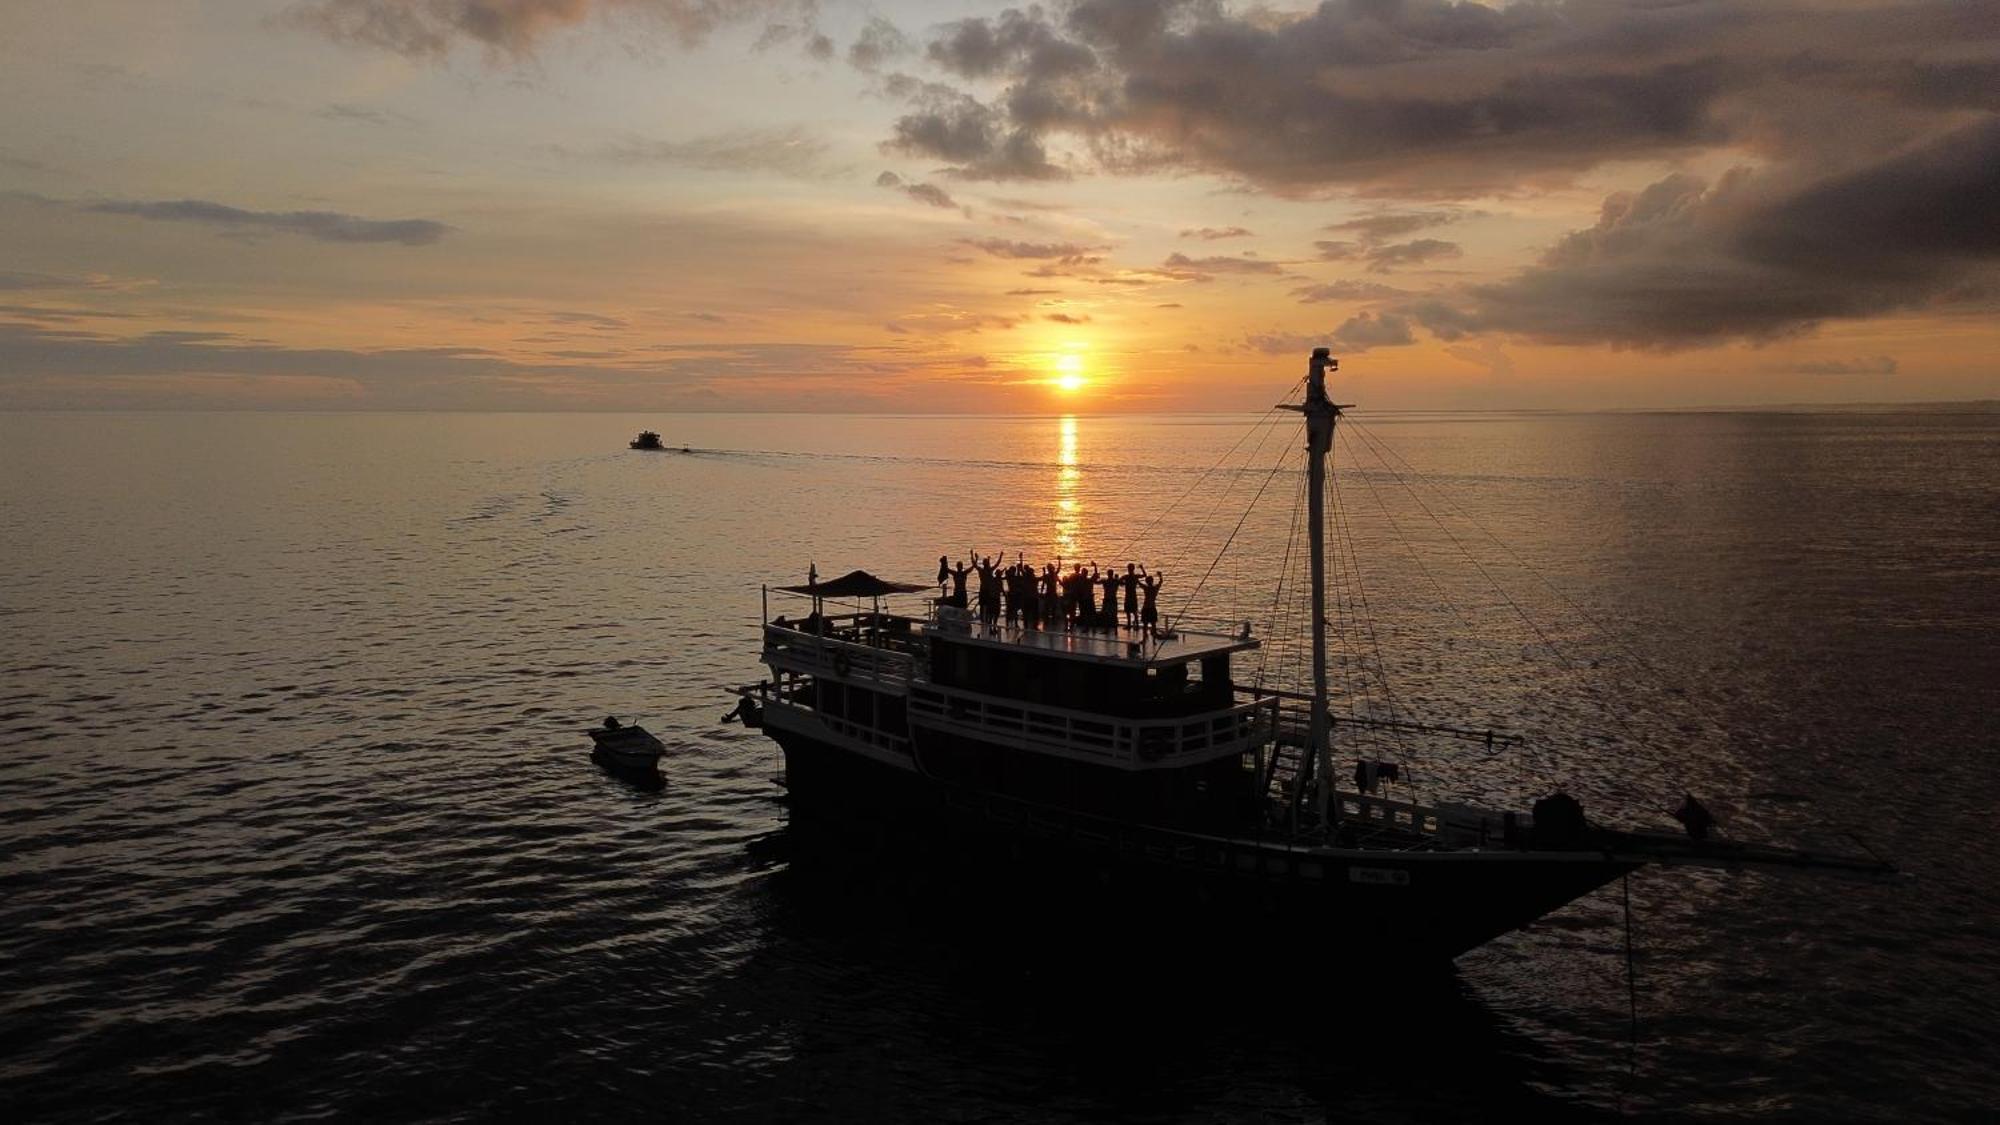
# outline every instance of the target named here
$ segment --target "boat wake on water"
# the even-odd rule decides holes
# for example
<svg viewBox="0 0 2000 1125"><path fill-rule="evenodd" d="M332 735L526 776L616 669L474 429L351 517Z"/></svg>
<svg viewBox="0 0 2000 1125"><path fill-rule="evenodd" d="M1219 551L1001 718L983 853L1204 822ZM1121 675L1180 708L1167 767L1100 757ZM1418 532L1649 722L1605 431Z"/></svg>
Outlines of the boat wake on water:
<svg viewBox="0 0 2000 1125"><path fill-rule="evenodd" d="M1185 925L1221 920L1315 927L1331 941L1374 958L1445 962L1643 867L1773 868L1875 877L1893 869L1865 849L1821 849L1736 839L1681 779L1642 776L1623 787L1682 828L1615 827L1565 790L1562 751L1504 730L1440 720L1393 691L1364 576L1353 509L1388 487L1408 489L1428 529L1387 522L1391 534L1455 616L1462 610L1424 562L1418 542L1459 552L1560 667L1549 687L1597 664L1572 655L1573 638L1539 624L1497 579L1502 567L1536 573L1517 550L1463 530L1484 527L1442 494L1422 492L1414 469L1327 393L1337 361L1319 348L1299 384L1224 456L1226 462L1254 436L1253 459L1294 415L1304 429L1267 470L1214 467L1198 476L1138 539L1188 499L1217 501L1198 526L1223 541L1205 566L1118 570L941 557L937 585L889 581L864 571L764 591L761 658L771 676L735 692L783 753L786 797L796 823L844 824L848 839L912 851L957 870L965 889L1047 896L1064 890ZM1224 562L1249 521L1287 520L1285 557L1249 568L1272 582L1263 622L1210 622L1197 617L1204 593L1244 579L1244 567ZM1526 808L1495 805L1479 786L1451 792L1452 756L1512 758L1538 796ZM1640 655L1625 652L1629 673L1656 696L1663 682ZM1187 592L1167 615L1157 595L1169 572ZM1376 464L1344 485L1335 454ZM1218 510L1236 485L1253 492L1239 512ZM1583 619L1589 613L1550 586ZM1263 502L1290 493L1290 507Z"/></svg>

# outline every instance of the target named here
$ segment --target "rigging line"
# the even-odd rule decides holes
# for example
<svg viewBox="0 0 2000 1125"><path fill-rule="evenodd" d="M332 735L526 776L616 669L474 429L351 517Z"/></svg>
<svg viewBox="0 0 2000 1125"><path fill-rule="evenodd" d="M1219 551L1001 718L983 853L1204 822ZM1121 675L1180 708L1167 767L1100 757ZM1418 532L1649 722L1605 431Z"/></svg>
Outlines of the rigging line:
<svg viewBox="0 0 2000 1125"><path fill-rule="evenodd" d="M1339 501L1335 507L1337 531L1346 544L1348 557L1351 561L1353 600L1359 600L1356 618L1360 631L1365 635L1375 662L1375 674L1380 682L1383 695L1391 721L1398 719L1398 705L1379 642L1379 633L1375 626L1373 610L1365 588L1365 579L1360 565L1361 553L1353 533L1353 522L1346 509L1347 501L1336 479L1330 477L1330 485ZM1407 752L1407 732L1393 730L1390 740Z"/></svg>
<svg viewBox="0 0 2000 1125"><path fill-rule="evenodd" d="M1618 639L1615 633L1589 613L1585 608L1532 565L1510 544L1461 507L1449 494L1433 482L1425 481L1442 500L1507 554L1521 569L1527 572L1646 672L1664 678L1663 674L1641 655ZM1415 469L1382 439L1374 438L1393 456L1415 474Z"/></svg>
<svg viewBox="0 0 2000 1125"><path fill-rule="evenodd" d="M1288 545L1288 559L1281 578L1280 595L1287 595L1274 611L1275 620L1272 627L1275 642L1277 669L1276 682L1281 690L1294 690L1297 685L1297 663L1299 649L1296 626L1305 583L1295 579L1296 570L1303 565L1301 553L1297 551L1298 535L1297 512L1295 508L1292 540ZM1296 502L1302 505L1306 492L1306 486L1302 477Z"/></svg>
<svg viewBox="0 0 2000 1125"><path fill-rule="evenodd" d="M1395 704L1373 624L1372 609L1366 594L1364 581L1360 569L1360 555L1345 508L1345 500L1336 477L1329 474L1328 485L1334 495L1335 532L1346 545L1350 586L1349 601L1359 632L1366 634L1376 662L1375 671L1382 682L1383 692L1391 713L1391 719L1395 718Z"/></svg>
<svg viewBox="0 0 2000 1125"><path fill-rule="evenodd" d="M1228 551L1250 515L1256 510L1257 503L1271 482L1291 459L1293 451L1289 449L1282 453L1278 462L1265 477L1257 492L1250 500L1229 536L1201 579L1183 602L1181 612L1175 615L1175 623L1181 620L1195 603L1203 587L1221 559Z"/></svg>
<svg viewBox="0 0 2000 1125"><path fill-rule="evenodd" d="M1279 414L1281 407L1275 405L1269 409L1240 436L1235 444L1227 451L1184 492L1157 515L1154 520L1113 554L1113 558L1122 557L1129 553L1130 548L1142 541L1182 502L1195 492L1207 478L1239 449L1249 436ZM1302 376L1280 397L1288 399L1305 380Z"/></svg>
<svg viewBox="0 0 2000 1125"><path fill-rule="evenodd" d="M1441 600L1461 624L1469 628L1471 623L1423 560L1413 541L1405 532L1370 474L1359 473L1391 528L1410 556L1412 562ZM1355 454L1358 466L1358 456L1355 443L1349 438L1344 430L1337 430L1337 435L1342 442L1346 443L1350 453ZM1378 453L1378 465L1385 464Z"/></svg>
<svg viewBox="0 0 2000 1125"><path fill-rule="evenodd" d="M1553 641L1498 581L1479 559L1450 528L1424 501L1416 489L1392 466L1390 471L1425 513L1445 534L1475 568L1492 588L1568 670L1577 671L1577 666ZM1355 431L1381 455L1380 443L1362 427L1357 426ZM1414 473L1415 469L1406 462L1402 463Z"/></svg>
<svg viewBox="0 0 2000 1125"><path fill-rule="evenodd" d="M1344 695L1350 712L1372 716L1373 704L1364 674L1359 681L1359 691L1351 657L1356 647L1349 639L1350 620L1353 616L1351 596L1348 589L1347 568L1350 562L1339 550L1330 551L1334 565L1332 575L1334 599L1332 622L1339 648L1338 665ZM1328 473L1324 486L1330 498L1337 500L1332 474ZM1335 518L1328 532L1337 532L1338 506L1334 503ZM1338 546L1337 536L1333 546Z"/></svg>
<svg viewBox="0 0 2000 1125"><path fill-rule="evenodd" d="M1266 624L1272 636L1274 645L1282 643L1280 639L1284 635L1280 629L1280 607L1289 577L1297 538L1299 517L1304 498L1305 480L1301 478L1295 497L1285 551L1278 569L1278 578ZM1258 671L1254 685L1261 688L1274 650L1260 647Z"/></svg>
<svg viewBox="0 0 2000 1125"><path fill-rule="evenodd" d="M1361 553L1353 531L1354 519L1347 509L1351 489L1343 493L1337 477L1329 477L1339 501L1335 508L1337 529L1347 545L1347 553L1352 562L1353 591L1360 601L1356 619L1367 640L1375 662L1375 670L1391 722L1399 719L1399 710L1408 715L1408 708L1400 708L1381 649L1372 606L1366 591L1364 575L1360 565ZM1427 770L1428 764L1411 734L1399 728L1391 728L1386 734L1386 742L1394 748L1401 759L1410 763L1424 761ZM1417 771L1411 770L1412 776L1403 780L1410 786L1412 800L1421 800L1421 789L1416 777Z"/></svg>
<svg viewBox="0 0 2000 1125"><path fill-rule="evenodd" d="M1223 486L1192 532L1183 540L1184 548L1190 551L1197 544L1208 523L1223 506L1233 491L1237 479L1241 477L1251 463L1257 459L1263 446L1279 428L1274 424L1265 426L1263 434L1245 458L1244 468L1232 471L1230 480ZM1188 556L1184 552L1173 557L1172 561L1177 571ZM1276 419L1276 407L1271 414ZM1258 496L1262 493L1261 487Z"/></svg>
<svg viewBox="0 0 2000 1125"><path fill-rule="evenodd" d="M1670 683L1669 678L1649 661L1623 642L1611 631L1525 560L1511 546L1482 524L1453 499L1447 492L1433 482L1425 481L1436 495L1511 556L1518 566L1526 571L1567 605L1642 671L1653 677L1655 687ZM1421 478L1421 474L1384 439L1375 436L1371 430L1357 422L1355 431L1377 448L1378 457L1385 452ZM1697 708L1684 709L1675 708L1684 714L1702 721L1713 734L1726 735L1726 731L1709 716L1703 713ZM1621 714L1614 721L1623 728L1627 738L1636 743L1644 743L1630 717ZM1613 675L1629 686L1642 683L1625 670L1613 669ZM1683 785L1684 780L1678 769L1668 765L1667 772L1672 775L1676 786ZM1549 647L1565 665L1574 669L1574 665L1551 643ZM1502 596L1513 602L1504 589L1493 583ZM1530 622L1531 627L1541 636L1541 630ZM1547 740L1552 752L1554 748L1554 740ZM1420 506L1424 506L1413 490L1412 497L1417 498ZM1401 479L1392 466L1390 471ZM1489 575L1488 582L1493 582Z"/></svg>

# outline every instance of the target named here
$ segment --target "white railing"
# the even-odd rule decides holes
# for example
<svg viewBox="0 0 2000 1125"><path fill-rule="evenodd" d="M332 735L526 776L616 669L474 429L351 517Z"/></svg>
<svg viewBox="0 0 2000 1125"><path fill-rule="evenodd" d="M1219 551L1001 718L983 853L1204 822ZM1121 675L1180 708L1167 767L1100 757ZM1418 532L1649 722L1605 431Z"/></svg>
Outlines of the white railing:
<svg viewBox="0 0 2000 1125"><path fill-rule="evenodd" d="M760 703L768 708L774 705L807 714L833 732L905 756L910 754L909 739L846 718L829 714L814 707L814 685L806 681L793 680L776 683L765 682L748 689Z"/></svg>
<svg viewBox="0 0 2000 1125"><path fill-rule="evenodd" d="M882 644L848 640L809 633L793 628L767 624L764 628L763 661L771 667L804 674L827 675L849 680L874 679L900 686L910 681L914 664L912 652Z"/></svg>
<svg viewBox="0 0 2000 1125"><path fill-rule="evenodd" d="M1439 829L1438 814L1434 808L1367 794L1336 790L1334 795L1338 805L1338 817L1343 823L1360 827L1370 827L1435 836Z"/></svg>
<svg viewBox="0 0 2000 1125"><path fill-rule="evenodd" d="M1117 765L1124 768L1183 764L1246 752L1270 740L1275 730L1276 700L1260 700L1198 715L1161 719L1130 719L1028 704L1021 701L919 684L913 686L910 702L911 717L973 736L999 740L1052 754Z"/></svg>

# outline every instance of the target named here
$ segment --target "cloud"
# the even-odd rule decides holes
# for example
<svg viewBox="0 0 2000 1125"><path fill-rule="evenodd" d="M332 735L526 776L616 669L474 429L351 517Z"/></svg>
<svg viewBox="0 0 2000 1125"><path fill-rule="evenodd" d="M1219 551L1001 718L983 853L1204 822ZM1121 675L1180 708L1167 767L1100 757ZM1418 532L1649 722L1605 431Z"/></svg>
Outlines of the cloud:
<svg viewBox="0 0 2000 1125"><path fill-rule="evenodd" d="M1375 347L1408 345L1415 342L1410 322L1406 317L1392 313L1374 313L1364 312L1346 320L1333 332L1330 345L1340 351L1354 353L1363 352Z"/></svg>
<svg viewBox="0 0 2000 1125"><path fill-rule="evenodd" d="M140 314L67 306L0 304L0 317L29 321L44 324L63 324L92 319L138 319Z"/></svg>
<svg viewBox="0 0 2000 1125"><path fill-rule="evenodd" d="M952 362L847 345L744 342L725 344L647 344L633 359L611 362L578 352L577 361L524 360L477 348L292 348L222 332L160 332L121 338L62 328L0 323L0 405L9 408L197 404L266 405L306 397L343 407L364 406L389 409L538 408L672 402L727 410L757 403L748 386L815 409L867 409L873 400L862 392L861 380L877 378L893 383L907 374Z"/></svg>
<svg viewBox="0 0 2000 1125"><path fill-rule="evenodd" d="M1212 256L1193 258L1179 252L1169 255L1160 268L1169 274L1189 275L1198 280L1205 280L1217 274L1262 275L1275 275L1285 273L1282 263L1244 256Z"/></svg>
<svg viewBox="0 0 2000 1125"><path fill-rule="evenodd" d="M1094 255L1104 247L1070 243L1037 243L996 238L981 239L959 239L962 244L975 247L994 257L1013 259L1046 260L1050 259L1068 263L1080 263L1096 261Z"/></svg>
<svg viewBox="0 0 2000 1125"><path fill-rule="evenodd" d="M620 318L594 313L577 311L555 310L544 314L545 319L553 322L602 330L621 330L629 327L628 322Z"/></svg>
<svg viewBox="0 0 2000 1125"><path fill-rule="evenodd" d="M1198 238L1205 241L1211 241L1253 236L1253 232L1240 226L1233 226L1225 228L1211 228L1207 227L1182 230L1180 234L1181 239Z"/></svg>
<svg viewBox="0 0 2000 1125"><path fill-rule="evenodd" d="M1436 239L1420 239L1409 242L1384 245L1369 249L1363 256L1372 272L1389 272L1398 267L1417 265L1439 260L1458 258L1463 253L1457 244Z"/></svg>
<svg viewBox="0 0 2000 1125"><path fill-rule="evenodd" d="M65 277L36 273L0 271L0 291L94 288L102 287L107 279L101 278L83 278Z"/></svg>
<svg viewBox="0 0 2000 1125"><path fill-rule="evenodd" d="M876 178L876 186L896 189L913 199L935 207L951 209L959 206L949 193L943 189L929 183L906 183L894 172L884 171Z"/></svg>
<svg viewBox="0 0 2000 1125"><path fill-rule="evenodd" d="M814 6L811 0L302 0L286 10L281 20L348 44L385 49L412 57L442 57L462 42L474 45L497 57L525 58L549 35L576 26L594 15L619 13L664 30L686 43L698 42L720 27L797 11L808 26Z"/></svg>
<svg viewBox="0 0 2000 1125"><path fill-rule="evenodd" d="M454 228L440 222L422 219L371 220L334 212L318 211L264 212L246 210L201 199L151 202L120 201L79 204L81 210L98 213L131 216L157 221L186 222L219 227L239 233L283 232L334 243L398 243L409 247L433 244Z"/></svg>
<svg viewBox="0 0 2000 1125"><path fill-rule="evenodd" d="M1279 355L1303 352L1328 343L1323 336L1307 334L1283 333L1248 334L1244 340L1244 347L1264 354ZM1190 345L1190 350L1197 350Z"/></svg>
<svg viewBox="0 0 2000 1125"><path fill-rule="evenodd" d="M1304 304L1338 301L1368 301L1389 299L1409 295L1407 290L1373 282L1350 280L1342 280L1329 283L1305 286L1291 290L1291 294Z"/></svg>
<svg viewBox="0 0 2000 1125"><path fill-rule="evenodd" d="M1738 145L1781 160L1838 149L1852 154L1916 132L1937 132L1964 111L2000 109L1999 8L1992 0L1917 0L1832 5L1813 0L1586 0L1498 5L1450 0L1329 0L1300 13L1195 0L1076 0L1057 9L1032 8L945 24L926 47L929 60L957 78L1002 90L953 159L978 164L998 145L1074 137L1104 169L1117 172L1194 171L1222 174L1279 195L1318 196L1346 188L1449 195L1514 190L1526 179L1568 175L1612 161L1668 157L1705 148ZM1419 228L1377 234L1387 240Z"/></svg>
<svg viewBox="0 0 2000 1125"><path fill-rule="evenodd" d="M1371 272L1386 273L1403 266L1417 265L1436 260L1459 257L1463 253L1457 244L1435 239L1420 239L1404 243L1385 244L1344 240L1319 240L1314 243L1319 261L1361 260Z"/></svg>
<svg viewBox="0 0 2000 1125"><path fill-rule="evenodd" d="M1848 375L1893 375L1899 371L1898 361L1888 355L1841 361L1811 361L1779 366L1767 369L1775 373L1788 373L1835 376Z"/></svg>
<svg viewBox="0 0 2000 1125"><path fill-rule="evenodd" d="M1092 322L1088 315L1063 313L1058 312L1044 315L1044 319L1051 322L1074 325L1086 324Z"/></svg>
<svg viewBox="0 0 2000 1125"><path fill-rule="evenodd" d="M1566 236L1534 266L1500 283L1476 285L1412 311L1421 322L1447 339L1477 331L1515 334L1546 342L1671 349L1739 341L1762 342L1805 332L1823 321L1938 307L1990 307L2000 252L2000 223L1995 223L1992 200L2000 197L2000 118L1979 123L1861 167L1802 181L1795 171L1736 169L1713 183L1678 172L1637 191L1608 196L1596 225Z"/></svg>
<svg viewBox="0 0 2000 1125"><path fill-rule="evenodd" d="M315 115L330 120L357 123L377 126L410 127L419 124L415 118L397 111L338 103L325 105Z"/></svg>
<svg viewBox="0 0 2000 1125"><path fill-rule="evenodd" d="M1367 244L1377 244L1418 231L1456 222L1465 216L1464 212L1453 210L1431 210L1410 212L1378 212L1326 226L1327 232L1352 234Z"/></svg>
<svg viewBox="0 0 2000 1125"><path fill-rule="evenodd" d="M872 16L849 48L847 58L849 64L861 71L872 73L879 69L883 63L910 53L913 48L908 38L890 22L878 16Z"/></svg>
<svg viewBox="0 0 2000 1125"><path fill-rule="evenodd" d="M830 147L826 141L801 127L779 129L741 130L681 141L629 138L580 154L624 164L664 164L714 171L745 172L768 172L800 179L820 179L840 171L823 164ZM575 151L556 146L555 151L576 156Z"/></svg>
<svg viewBox="0 0 2000 1125"><path fill-rule="evenodd" d="M943 173L954 178L975 181L1026 181L1067 179L1071 173L1052 164L1034 131L1025 127L1008 128L1000 112L968 95L934 83L923 83L898 75L886 85L891 96L905 98L915 106L917 111L897 118L892 128L892 138L883 144L885 151L936 158L950 163Z"/></svg>

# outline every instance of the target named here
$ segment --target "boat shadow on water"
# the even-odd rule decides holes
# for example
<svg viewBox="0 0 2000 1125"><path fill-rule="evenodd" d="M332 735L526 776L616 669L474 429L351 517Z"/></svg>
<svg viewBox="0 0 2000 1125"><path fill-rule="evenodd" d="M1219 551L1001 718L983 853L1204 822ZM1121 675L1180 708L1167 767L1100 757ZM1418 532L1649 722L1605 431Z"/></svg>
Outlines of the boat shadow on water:
<svg viewBox="0 0 2000 1125"><path fill-rule="evenodd" d="M1222 914L1201 925L1156 917L1119 896L1030 884L988 861L977 872L888 836L857 842L851 826L796 818L752 849L770 873L762 882L767 940L709 999L728 1004L737 988L764 994L782 982L793 1050L791 1066L771 1078L777 1116L843 1116L867 1103L885 1119L1032 1113L1044 1119L1253 1120L1460 1120L1497 1115L1547 1121L1581 1120L1602 1112L1545 1093L1571 1085L1563 1067L1479 1001L1449 964L1407 966L1343 960L1323 947ZM880 1054L857 1061L848 1036L880 1042Z"/></svg>

